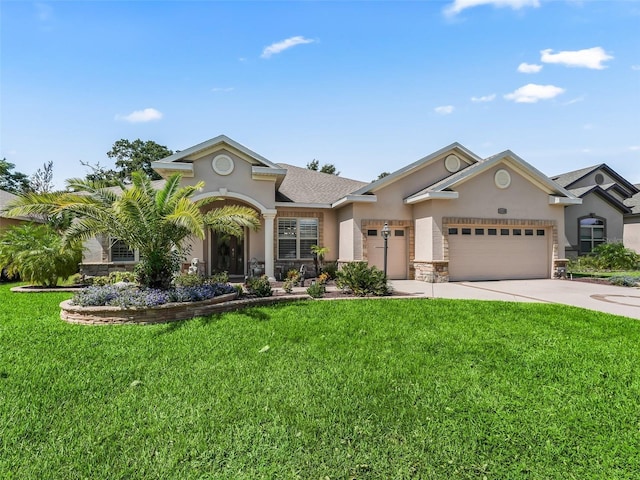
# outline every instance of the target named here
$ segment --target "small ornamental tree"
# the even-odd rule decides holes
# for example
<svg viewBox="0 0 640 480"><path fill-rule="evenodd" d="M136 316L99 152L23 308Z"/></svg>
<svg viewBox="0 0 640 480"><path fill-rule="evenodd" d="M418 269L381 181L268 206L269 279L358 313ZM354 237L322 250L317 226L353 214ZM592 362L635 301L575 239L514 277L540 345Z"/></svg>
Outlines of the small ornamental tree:
<svg viewBox="0 0 640 480"><path fill-rule="evenodd" d="M4 268L10 277L18 274L22 280L38 285L49 287L57 286L59 279L66 279L77 272L79 264L82 259L82 244L78 241L73 241L65 244L61 235L48 225L25 224L9 228L0 238L0 267Z"/></svg>

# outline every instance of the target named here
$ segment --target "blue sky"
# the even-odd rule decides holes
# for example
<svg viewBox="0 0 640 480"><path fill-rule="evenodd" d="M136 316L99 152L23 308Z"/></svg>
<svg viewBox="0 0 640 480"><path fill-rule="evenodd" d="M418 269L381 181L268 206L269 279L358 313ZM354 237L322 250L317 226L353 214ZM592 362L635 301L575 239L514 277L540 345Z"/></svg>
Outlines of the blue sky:
<svg viewBox="0 0 640 480"><path fill-rule="evenodd" d="M15 164L17 170L30 175L47 161L53 160L56 185L62 187L64 179L87 174L80 161L112 166L105 152L120 138L150 140L179 151L223 133L272 161L304 166L313 159L336 165L342 176L369 181L384 171L394 171L457 140L482 157L510 149L548 176L604 162L635 184L640 181L640 1L445 0L401 2L293 2L52 1L48 2L3 1L0 5L1 55L0 156Z"/></svg>

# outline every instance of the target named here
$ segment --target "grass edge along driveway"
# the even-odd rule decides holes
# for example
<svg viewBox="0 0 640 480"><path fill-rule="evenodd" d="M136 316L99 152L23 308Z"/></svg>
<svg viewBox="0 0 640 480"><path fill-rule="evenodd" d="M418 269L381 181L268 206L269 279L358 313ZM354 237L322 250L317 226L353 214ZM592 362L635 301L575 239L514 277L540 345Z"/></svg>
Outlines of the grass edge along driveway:
<svg viewBox="0 0 640 480"><path fill-rule="evenodd" d="M640 467L640 323L629 319L558 305L421 299L308 302L262 308L158 326L89 327L64 324L59 318L58 304L69 294L10 294L8 285L1 285L0 298L0 478L33 479L246 478L636 478Z"/></svg>

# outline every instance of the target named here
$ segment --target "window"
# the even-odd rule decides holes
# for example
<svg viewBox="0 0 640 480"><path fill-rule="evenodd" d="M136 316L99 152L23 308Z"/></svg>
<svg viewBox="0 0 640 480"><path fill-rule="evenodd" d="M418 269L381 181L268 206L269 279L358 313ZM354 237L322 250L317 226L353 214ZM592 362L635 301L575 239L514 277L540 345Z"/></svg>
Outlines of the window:
<svg viewBox="0 0 640 480"><path fill-rule="evenodd" d="M521 229L513 229L513 235L516 236L521 236L522 232L521 233Z"/></svg>
<svg viewBox="0 0 640 480"><path fill-rule="evenodd" d="M374 229L371 229L367 230L367 236L377 236L378 231Z"/></svg>
<svg viewBox="0 0 640 480"><path fill-rule="evenodd" d="M533 236L533 229L525 229L525 236Z"/></svg>
<svg viewBox="0 0 640 480"><path fill-rule="evenodd" d="M476 228L475 231L475 235L484 235L484 229L482 228Z"/></svg>
<svg viewBox="0 0 640 480"><path fill-rule="evenodd" d="M110 262L133 262L136 260L134 251L130 249L127 243L121 240L113 240L111 245L110 252Z"/></svg>
<svg viewBox="0 0 640 480"><path fill-rule="evenodd" d="M278 221L278 259L312 259L311 246L318 244L318 220L315 218L301 218L297 219L291 218L280 218Z"/></svg>
<svg viewBox="0 0 640 480"><path fill-rule="evenodd" d="M536 232L537 236L544 236L545 234L545 230L543 229L538 229Z"/></svg>
<svg viewBox="0 0 640 480"><path fill-rule="evenodd" d="M605 242L605 230L606 224L604 219L595 217L588 217L579 219L580 254L590 253L596 246Z"/></svg>
<svg viewBox="0 0 640 480"><path fill-rule="evenodd" d="M403 231L405 230L394 230L394 236L397 237L404 237L405 232Z"/></svg>
<svg viewBox="0 0 640 480"><path fill-rule="evenodd" d="M488 235L493 236L497 235L497 229L493 228L488 228L487 231Z"/></svg>
<svg viewBox="0 0 640 480"><path fill-rule="evenodd" d="M452 235L457 235L458 233L458 228L449 228L448 231L449 234Z"/></svg>
<svg viewBox="0 0 640 480"><path fill-rule="evenodd" d="M462 228L462 235L471 235L471 228Z"/></svg>
<svg viewBox="0 0 640 480"><path fill-rule="evenodd" d="M500 232L501 235L504 236L508 236L510 233L509 229L501 229Z"/></svg>

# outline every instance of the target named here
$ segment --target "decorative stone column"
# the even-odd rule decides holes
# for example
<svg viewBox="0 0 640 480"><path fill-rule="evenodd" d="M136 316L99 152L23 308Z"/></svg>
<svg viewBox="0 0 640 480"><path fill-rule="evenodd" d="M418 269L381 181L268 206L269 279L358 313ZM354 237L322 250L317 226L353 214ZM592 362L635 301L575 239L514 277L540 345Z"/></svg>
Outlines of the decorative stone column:
<svg viewBox="0 0 640 480"><path fill-rule="evenodd" d="M264 219L264 231L265 239L264 237L265 247L265 273L269 278L270 281L275 281L274 268L274 227L276 212L263 212L262 215Z"/></svg>

